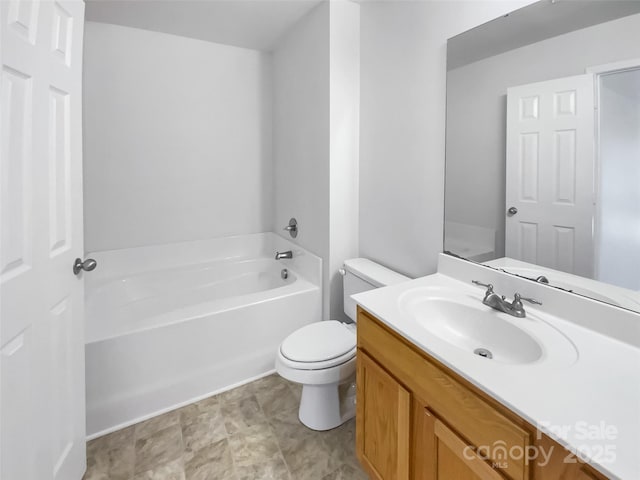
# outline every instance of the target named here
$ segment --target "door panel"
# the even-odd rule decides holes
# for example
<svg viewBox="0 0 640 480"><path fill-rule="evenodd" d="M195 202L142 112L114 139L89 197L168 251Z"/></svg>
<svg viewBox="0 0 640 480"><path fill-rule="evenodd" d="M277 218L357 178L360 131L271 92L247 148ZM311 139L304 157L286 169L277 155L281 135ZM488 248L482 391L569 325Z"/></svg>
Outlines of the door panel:
<svg viewBox="0 0 640 480"><path fill-rule="evenodd" d="M0 3L1 122L0 127L0 370L2 374L0 397L0 477L10 479L81 479L85 467L83 279L72 274L73 258L83 256L82 230L81 71L84 3L80 1L13 0Z"/></svg>
<svg viewBox="0 0 640 480"><path fill-rule="evenodd" d="M505 253L508 257L592 278L594 269L593 223L594 217L594 97L593 76L589 74L526 85L508 89L507 100L506 233ZM518 210L514 215L507 212L512 206Z"/></svg>
<svg viewBox="0 0 640 480"><path fill-rule="evenodd" d="M33 444L35 431L31 416L33 409L32 400L35 394L33 382L29 381L33 376L34 341L32 328L28 327L13 338L6 342L0 352L0 378L1 405L0 427L2 452L0 478L5 479L35 479L35 464L33 455L18 455L14 452L30 452ZM12 455L4 454L8 450L12 451Z"/></svg>

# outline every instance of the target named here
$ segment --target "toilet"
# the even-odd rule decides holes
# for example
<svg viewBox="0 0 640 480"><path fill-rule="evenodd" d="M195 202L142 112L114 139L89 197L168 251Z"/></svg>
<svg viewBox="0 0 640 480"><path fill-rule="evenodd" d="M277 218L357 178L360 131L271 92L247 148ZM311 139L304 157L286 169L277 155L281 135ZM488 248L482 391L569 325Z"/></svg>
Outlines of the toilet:
<svg viewBox="0 0 640 480"><path fill-rule="evenodd" d="M303 385L298 417L302 423L311 429L321 431L333 429L355 416L356 329L355 323L349 324L334 320L326 320L307 325L290 334L281 344L277 352L275 368L279 375L286 379ZM344 312L353 322L357 321L356 304L351 295L376 288L397 284L410 279L362 257L344 261L343 277Z"/></svg>

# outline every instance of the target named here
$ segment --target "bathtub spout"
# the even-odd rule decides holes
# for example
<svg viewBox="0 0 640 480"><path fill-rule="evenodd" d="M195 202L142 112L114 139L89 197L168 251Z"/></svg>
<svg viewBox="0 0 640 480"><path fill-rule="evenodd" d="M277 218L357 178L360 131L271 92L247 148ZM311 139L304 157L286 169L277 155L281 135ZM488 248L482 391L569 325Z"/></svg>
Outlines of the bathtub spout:
<svg viewBox="0 0 640 480"><path fill-rule="evenodd" d="M276 260L285 259L289 259L293 258L293 254L291 250L287 251L281 252L276 252L275 257Z"/></svg>

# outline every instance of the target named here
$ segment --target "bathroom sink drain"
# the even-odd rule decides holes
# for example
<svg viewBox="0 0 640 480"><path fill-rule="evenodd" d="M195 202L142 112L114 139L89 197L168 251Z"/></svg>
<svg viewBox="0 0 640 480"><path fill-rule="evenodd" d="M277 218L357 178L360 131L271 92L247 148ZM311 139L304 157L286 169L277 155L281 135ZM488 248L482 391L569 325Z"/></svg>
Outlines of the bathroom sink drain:
<svg viewBox="0 0 640 480"><path fill-rule="evenodd" d="M483 348L478 348L474 350L474 354L478 355L485 358L491 359L494 357L493 356L490 350Z"/></svg>

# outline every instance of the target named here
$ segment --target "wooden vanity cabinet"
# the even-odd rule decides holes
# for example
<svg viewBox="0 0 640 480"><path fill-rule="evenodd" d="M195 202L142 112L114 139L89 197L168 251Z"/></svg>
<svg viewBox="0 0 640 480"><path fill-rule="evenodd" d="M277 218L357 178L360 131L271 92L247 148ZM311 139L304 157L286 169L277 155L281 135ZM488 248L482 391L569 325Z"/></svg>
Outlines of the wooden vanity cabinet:
<svg viewBox="0 0 640 480"><path fill-rule="evenodd" d="M573 457L561 446L547 437L502 405L389 329L372 316L358 308L358 323L356 443L358 459L372 480L602 480L606 478ZM528 461L517 452L526 452L533 448L545 448L547 452L552 445L553 454L549 462L543 465Z"/></svg>
<svg viewBox="0 0 640 480"><path fill-rule="evenodd" d="M409 443L411 435L410 422L411 394L406 389L365 353L362 351L362 356L358 358L357 374L358 382L357 399L357 415L361 420L356 430L356 440L360 453L360 460L364 465L372 478L380 480L386 479L401 480L409 480L410 452Z"/></svg>

